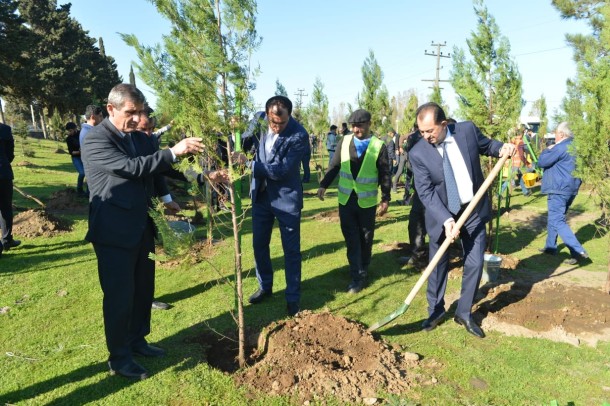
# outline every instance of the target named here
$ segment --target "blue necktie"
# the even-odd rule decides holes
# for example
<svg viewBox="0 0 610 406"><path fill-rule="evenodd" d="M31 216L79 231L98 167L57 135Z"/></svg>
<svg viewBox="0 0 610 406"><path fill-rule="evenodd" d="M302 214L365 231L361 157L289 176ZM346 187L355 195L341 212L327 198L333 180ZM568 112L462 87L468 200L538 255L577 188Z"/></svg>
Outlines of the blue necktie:
<svg viewBox="0 0 610 406"><path fill-rule="evenodd" d="M460 211L461 207L461 202L457 185L455 178L448 155L446 148L446 144L447 143L443 142L443 167L446 190L448 202L448 208L451 213L455 215Z"/></svg>

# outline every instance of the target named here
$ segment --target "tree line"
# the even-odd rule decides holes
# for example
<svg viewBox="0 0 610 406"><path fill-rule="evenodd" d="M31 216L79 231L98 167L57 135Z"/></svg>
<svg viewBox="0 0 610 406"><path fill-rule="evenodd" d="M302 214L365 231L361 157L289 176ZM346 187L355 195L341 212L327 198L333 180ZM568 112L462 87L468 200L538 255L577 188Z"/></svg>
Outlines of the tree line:
<svg viewBox="0 0 610 406"><path fill-rule="evenodd" d="M42 117L80 115L88 104L103 104L112 86L123 81L118 74L114 58L105 54L102 38L98 40L90 37L77 20L70 16L71 4L57 6L57 0L1 0L0 6L0 97L8 102L13 113L23 117L27 122L31 115L30 106Z"/></svg>

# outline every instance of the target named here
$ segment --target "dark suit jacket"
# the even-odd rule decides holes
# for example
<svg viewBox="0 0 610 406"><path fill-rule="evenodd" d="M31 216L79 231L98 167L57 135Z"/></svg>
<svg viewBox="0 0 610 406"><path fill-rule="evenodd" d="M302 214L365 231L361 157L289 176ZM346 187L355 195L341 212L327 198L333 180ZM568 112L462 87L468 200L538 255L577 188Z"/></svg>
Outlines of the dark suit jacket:
<svg viewBox="0 0 610 406"><path fill-rule="evenodd" d="M14 140L12 134L11 127L4 124L0 123L0 179L11 180L14 178L12 169L11 164L14 158Z"/></svg>
<svg viewBox="0 0 610 406"><path fill-rule="evenodd" d="M264 145L264 137L267 132L267 126L263 125L258 132L258 136L247 137L244 141L244 150L249 152L253 147L256 151L254 168L250 193L254 204L261 187L266 182L266 190L273 208L289 213L297 213L303 208L303 191L300 174L300 170L302 158L310 152L309 136L307 132L294 118L290 117L288 125L279 135L272 149L270 156L267 156Z"/></svg>
<svg viewBox="0 0 610 406"><path fill-rule="evenodd" d="M105 119L102 123L90 130L82 146L82 157L87 175L90 194L89 229L85 238L92 243L128 248L134 247L140 242L147 223L150 194L154 189L154 176L170 169L173 161L173 156L169 149L161 150L146 156L137 156L143 152L133 153L125 140L109 120ZM145 148L139 143L147 141L133 136L135 149Z"/></svg>
<svg viewBox="0 0 610 406"><path fill-rule="evenodd" d="M444 231L443 223L452 216L447 207L447 198L444 178L442 158L435 146L421 139L412 148L409 153L409 157L414 175L415 187L426 210L426 228L432 238L437 239L443 235ZM449 125L449 129L453 135L466 164L473 186L473 195L476 193L485 180L481 168L479 155L484 155L497 157L504 143L485 137L472 122L468 121ZM475 211L483 222L487 222L491 217L491 206L489 198L486 194L476 207Z"/></svg>

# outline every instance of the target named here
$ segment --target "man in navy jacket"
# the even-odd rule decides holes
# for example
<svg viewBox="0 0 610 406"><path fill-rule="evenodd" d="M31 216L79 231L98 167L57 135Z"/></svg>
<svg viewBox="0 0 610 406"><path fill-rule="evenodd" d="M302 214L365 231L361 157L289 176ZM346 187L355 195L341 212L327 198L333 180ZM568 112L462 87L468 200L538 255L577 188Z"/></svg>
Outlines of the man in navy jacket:
<svg viewBox="0 0 610 406"><path fill-rule="evenodd" d="M541 252L553 255L557 254L557 236L561 238L570 251L571 258L565 261L569 266L590 258L566 222L566 214L577 194L582 180L573 176L576 160L572 146L573 134L566 122L561 122L555 132L555 144L550 146L541 153L537 165L545 170L542 179L541 193L547 194L548 213L547 238L545 246Z"/></svg>
<svg viewBox="0 0 610 406"><path fill-rule="evenodd" d="M273 283L273 272L269 247L274 220L278 220L283 249L286 280L286 296L288 314L292 316L299 312L301 272L300 230L301 212L303 205L303 191L300 174L300 168L303 157L310 152L309 136L306 130L291 116L292 102L284 96L274 96L266 102L264 120L251 134L245 134L243 147L244 151L256 150L255 158L251 165L252 172L251 195L252 202L253 246L259 289L248 299L253 305L272 295ZM239 161L243 162L243 156Z"/></svg>
<svg viewBox="0 0 610 406"><path fill-rule="evenodd" d="M514 144L507 144L485 137L473 123L468 121L449 125L443 109L437 103L426 103L418 108L416 115L419 131L427 142L417 142L411 150L409 156L414 176L416 190L425 208L425 222L429 237L429 258L432 259L446 238L454 239L460 234L464 259L462 289L454 319L459 324L464 326L468 332L480 338L485 337L484 333L471 317L471 308L481 279L486 237L486 223L491 217L491 203L487 195L482 198L461 229L457 229L456 221L484 182L484 178L480 163L480 155L492 156L513 155L515 151ZM445 315L445 304L444 297L448 275L448 254L445 253L429 278L427 292L429 318L422 325L424 330L429 331L435 328ZM445 153L450 163L452 177L448 179L448 173L444 168ZM454 199L450 199L452 190L449 182L453 183Z"/></svg>

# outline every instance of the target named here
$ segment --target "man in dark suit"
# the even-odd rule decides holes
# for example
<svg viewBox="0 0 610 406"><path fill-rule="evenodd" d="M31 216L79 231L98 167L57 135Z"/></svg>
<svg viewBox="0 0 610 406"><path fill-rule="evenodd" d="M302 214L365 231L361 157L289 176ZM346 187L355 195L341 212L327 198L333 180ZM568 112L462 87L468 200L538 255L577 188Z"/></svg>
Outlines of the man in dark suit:
<svg viewBox="0 0 610 406"><path fill-rule="evenodd" d="M250 164L252 172L251 194L252 202L253 245L259 289L248 299L253 305L272 295L273 285L273 271L271 262L269 245L274 221L278 220L283 248L286 280L286 296L288 314L292 316L299 312L301 272L300 229L301 213L303 205L303 190L300 177L300 167L303 157L310 152L309 134L292 116L292 102L284 96L275 96L266 101L264 121L250 136L247 132L244 138L244 151L256 150L255 159ZM237 162L243 162L245 158L242 154Z"/></svg>
<svg viewBox="0 0 610 406"><path fill-rule="evenodd" d="M484 181L479 155L499 157L504 154L513 155L515 151L514 145L507 144L485 137L475 125L470 121L449 125L443 109L437 103L426 103L418 108L416 115L419 131L427 142L418 142L412 148L409 156L414 174L416 190L425 208L425 223L429 236L430 260L434 256L446 238L454 239L460 234L463 251L464 261L461 293L454 319L459 324L464 326L468 332L480 338L486 335L471 317L471 309L480 280L482 272L486 235L486 223L491 217L491 204L487 194L483 197L461 229L457 229L455 223ZM430 276L428 282L427 294L429 318L422 324L423 330L430 331L435 328L445 315L445 303L444 298L448 274L448 256L446 252Z"/></svg>
<svg viewBox="0 0 610 406"><path fill-rule="evenodd" d="M14 140L10 126L0 123L0 238L0 257L2 254L3 250L8 250L19 245L21 241L13 239L12 231L13 221L12 199L13 195L13 173L11 163L14 158Z"/></svg>
<svg viewBox="0 0 610 406"><path fill-rule="evenodd" d="M161 150L146 156L141 151L145 141L140 137L131 138L131 134L136 128L145 103L144 95L134 85L118 84L109 93L107 109L110 117L89 131L82 147L82 155L89 182L90 195L89 226L86 239L92 243L97 257L99 279L104 294L103 309L106 343L110 354L108 363L111 372L127 377L141 379L148 377L148 372L133 360L133 355L152 357L164 355L164 350L148 344L145 337L150 331L151 304L154 292L154 261L148 258L149 253L154 251L154 226L148 214L155 176L169 170L178 156L200 152L204 149L200 138L186 138L170 149Z"/></svg>

